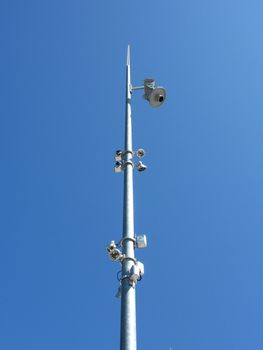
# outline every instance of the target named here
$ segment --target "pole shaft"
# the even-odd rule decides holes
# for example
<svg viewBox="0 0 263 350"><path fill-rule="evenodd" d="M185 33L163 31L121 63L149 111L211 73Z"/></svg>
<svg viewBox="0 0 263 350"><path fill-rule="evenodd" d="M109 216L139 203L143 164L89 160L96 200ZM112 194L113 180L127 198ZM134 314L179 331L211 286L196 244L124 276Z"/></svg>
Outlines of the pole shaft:
<svg viewBox="0 0 263 350"><path fill-rule="evenodd" d="M123 252L125 256L132 259L123 259L122 268L122 278L121 315L121 329L120 350L137 350L136 339L136 310L135 287L129 284L129 279L124 277L129 275L129 272L134 263L133 261L134 257L134 242L127 239L123 241ZM130 238L134 239L134 214L133 191L133 167L131 163L132 159L132 153L126 152L124 162L129 162L125 164L124 177L124 191L123 214L123 238ZM132 151L132 126L131 103L131 88L130 65L130 49L128 45L126 71L126 102L125 135L125 150L128 151Z"/></svg>

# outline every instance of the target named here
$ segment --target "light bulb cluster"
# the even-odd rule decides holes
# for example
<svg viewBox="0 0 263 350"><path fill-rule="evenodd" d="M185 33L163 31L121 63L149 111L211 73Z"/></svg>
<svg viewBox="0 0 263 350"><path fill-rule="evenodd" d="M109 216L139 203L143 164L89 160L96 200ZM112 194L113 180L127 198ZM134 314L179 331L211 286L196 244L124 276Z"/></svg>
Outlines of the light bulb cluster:
<svg viewBox="0 0 263 350"><path fill-rule="evenodd" d="M130 152L128 151L116 150L115 155L115 165L114 170L117 174L117 172L121 172L124 170L127 163L132 164L134 168L134 164L132 161L125 162L125 156L128 152L133 154L132 155L132 156L136 156L140 159L143 157L145 156L145 152L144 149L140 148L138 150L134 152L135 151ZM135 164L136 168L139 172L141 172L147 169L147 166L140 160L139 160L137 164Z"/></svg>

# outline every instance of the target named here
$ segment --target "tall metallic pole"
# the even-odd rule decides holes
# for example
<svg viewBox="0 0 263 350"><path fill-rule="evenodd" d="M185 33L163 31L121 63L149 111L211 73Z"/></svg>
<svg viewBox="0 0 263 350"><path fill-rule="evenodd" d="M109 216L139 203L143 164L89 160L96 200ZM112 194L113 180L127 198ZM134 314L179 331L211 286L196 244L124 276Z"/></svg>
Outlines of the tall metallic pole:
<svg viewBox="0 0 263 350"><path fill-rule="evenodd" d="M153 79L145 79L143 86L133 87L131 83L130 68L130 49L128 45L126 71L125 134L124 150L117 150L115 154L115 172L124 172L124 191L123 214L123 229L122 238L120 242L111 241L107 247L107 251L111 260L121 263L122 267L120 272L121 276L118 274L120 285L116 296L121 297L121 327L120 350L137 350L136 333L136 312L135 289L137 282L140 281L144 273L144 265L135 259L135 248L144 248L147 246L146 235L141 235L135 236L134 227L133 179L133 170L135 165L133 159L135 155L139 158L143 157L145 153L143 149L139 149L135 152L132 146L132 126L131 99L132 91L139 90L144 90L144 98L148 101L152 107L157 107L162 105L166 97L166 92L162 87L158 87ZM148 169L140 160L136 166L137 170L141 172Z"/></svg>
<svg viewBox="0 0 263 350"><path fill-rule="evenodd" d="M122 263L121 307L121 341L120 350L137 350L136 339L136 314L135 291L135 285L130 285L128 277L131 269L134 264L134 214L133 191L133 164L132 159L133 155L132 142L132 125L131 102L131 92L130 61L130 49L128 45L126 69L126 107L125 130L125 144L124 161L125 165L124 170L124 192L123 215L123 233L122 237L123 241L122 245L125 258Z"/></svg>

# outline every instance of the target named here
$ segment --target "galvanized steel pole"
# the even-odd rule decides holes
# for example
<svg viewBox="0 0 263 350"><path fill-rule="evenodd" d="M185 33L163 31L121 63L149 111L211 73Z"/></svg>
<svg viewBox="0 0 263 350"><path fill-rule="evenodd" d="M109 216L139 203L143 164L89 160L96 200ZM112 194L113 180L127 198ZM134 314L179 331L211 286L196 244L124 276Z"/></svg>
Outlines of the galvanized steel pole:
<svg viewBox="0 0 263 350"><path fill-rule="evenodd" d="M122 237L123 241L122 245L125 258L122 264L121 304L121 329L120 350L137 350L136 339L136 307L135 284L131 285L129 282L129 273L134 263L135 254L134 253L134 241L135 237L134 228L134 214L133 191L133 166L132 159L133 155L132 142L132 125L131 102L131 88L132 90L130 71L130 47L128 46L127 54L126 75L126 107L125 130L125 153L124 160L125 164L124 173L124 191L123 214L123 233Z"/></svg>
<svg viewBox="0 0 263 350"><path fill-rule="evenodd" d="M162 105L166 97L166 92L164 88L156 85L155 80L151 79L144 79L144 85L135 87L131 86L130 63L130 47L128 46L127 54L126 73L125 130L125 135L124 150L117 150L115 153L115 172L119 173L124 171L124 189L123 212L123 229L122 238L120 242L111 241L106 248L110 258L113 261L121 263L122 267L120 272L121 276L117 274L120 285L116 296L121 298L121 327L120 350L137 350L136 333L136 303L135 288L138 281L140 281L144 273L144 265L135 258L135 248L145 248L147 245L146 235L137 235L135 238L134 225L134 211L133 188L133 171L134 165L139 172L146 170L147 166L140 161L136 165L133 161L134 156L140 159L145 155L145 151L141 147L135 152L132 146L132 127L131 98L133 90L144 90L144 97L152 107L158 107Z"/></svg>

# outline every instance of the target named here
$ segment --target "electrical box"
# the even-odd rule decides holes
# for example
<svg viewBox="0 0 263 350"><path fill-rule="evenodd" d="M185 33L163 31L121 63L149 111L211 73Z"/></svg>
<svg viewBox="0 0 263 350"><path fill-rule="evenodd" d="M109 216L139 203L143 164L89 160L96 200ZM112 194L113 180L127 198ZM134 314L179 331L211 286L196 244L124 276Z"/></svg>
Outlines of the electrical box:
<svg viewBox="0 0 263 350"><path fill-rule="evenodd" d="M137 248L142 249L142 248L146 248L147 246L147 239L146 235L140 235L136 237L136 244Z"/></svg>
<svg viewBox="0 0 263 350"><path fill-rule="evenodd" d="M130 281L135 282L135 284L140 277L140 270L138 266L137 265L133 265L131 268L130 273Z"/></svg>
<svg viewBox="0 0 263 350"><path fill-rule="evenodd" d="M139 269L140 274L141 278L144 274L144 264L138 261L137 261L136 265Z"/></svg>
<svg viewBox="0 0 263 350"><path fill-rule="evenodd" d="M140 279L144 274L144 266L141 262L137 261L136 264L131 267L130 274L130 281L134 283L136 283L138 279Z"/></svg>

